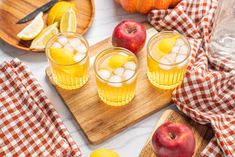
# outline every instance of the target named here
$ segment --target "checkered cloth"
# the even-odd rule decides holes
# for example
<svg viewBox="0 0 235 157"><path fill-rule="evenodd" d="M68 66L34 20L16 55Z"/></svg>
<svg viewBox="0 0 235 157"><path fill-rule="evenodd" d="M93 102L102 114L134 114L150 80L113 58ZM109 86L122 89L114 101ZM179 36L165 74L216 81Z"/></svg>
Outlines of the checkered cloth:
<svg viewBox="0 0 235 157"><path fill-rule="evenodd" d="M58 114L49 101L39 84L26 67L26 66L17 59L15 59L9 62L4 62L0 67L0 156L70 156L79 157L81 154L79 149L71 137L68 131L65 127Z"/></svg>
<svg viewBox="0 0 235 157"><path fill-rule="evenodd" d="M219 156L235 157L235 62L227 58L218 56L214 58L209 54L208 43L212 26L212 22L215 15L218 2L217 0L182 0L174 9L164 10L154 10L150 12L148 17L151 24L158 30L177 30L186 36L190 41L192 50L191 59L183 84L173 92L173 100L179 109L196 121L202 124L210 123L215 133L215 136L201 154L204 157L221 157Z"/></svg>

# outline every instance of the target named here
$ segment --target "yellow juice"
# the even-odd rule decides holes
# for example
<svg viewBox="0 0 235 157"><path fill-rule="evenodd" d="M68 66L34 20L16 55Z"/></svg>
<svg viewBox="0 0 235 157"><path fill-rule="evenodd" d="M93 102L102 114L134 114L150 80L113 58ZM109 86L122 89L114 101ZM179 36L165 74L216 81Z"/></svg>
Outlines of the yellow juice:
<svg viewBox="0 0 235 157"><path fill-rule="evenodd" d="M124 105L128 103L134 98L137 80L137 59L135 55L129 51L125 49L121 48L112 48L104 51L100 53L97 57L95 61L95 64L96 82L100 99L107 104L113 106L120 106Z"/></svg>
<svg viewBox="0 0 235 157"><path fill-rule="evenodd" d="M190 52L190 46L188 41L181 35L175 32L162 32L152 37L149 42L148 46L148 50L147 61L148 71L147 73L149 81L155 86L162 89L173 89L180 85L184 77L184 76L187 66L189 60Z"/></svg>
<svg viewBox="0 0 235 157"><path fill-rule="evenodd" d="M81 36L74 33L63 33L57 35L50 40L47 45L46 50L46 51L48 58L53 80L56 84L62 88L70 90L72 89L76 89L82 87L88 80L89 57L88 56L88 45L85 39Z"/></svg>

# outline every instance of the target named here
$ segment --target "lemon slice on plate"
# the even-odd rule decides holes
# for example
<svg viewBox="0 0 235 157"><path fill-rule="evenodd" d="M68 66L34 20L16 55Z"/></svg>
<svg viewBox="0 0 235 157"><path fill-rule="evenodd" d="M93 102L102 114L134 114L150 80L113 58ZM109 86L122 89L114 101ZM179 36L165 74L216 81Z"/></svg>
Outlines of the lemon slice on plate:
<svg viewBox="0 0 235 157"><path fill-rule="evenodd" d="M17 34L17 36L19 39L26 40L31 40L35 38L42 30L44 26L43 15L43 14L41 11L33 20L30 24L25 27L22 31Z"/></svg>
<svg viewBox="0 0 235 157"><path fill-rule="evenodd" d="M77 24L76 14L74 10L73 11L72 7L70 7L67 12L64 13L60 22L60 31L63 32L76 32L76 28Z"/></svg>
<svg viewBox="0 0 235 157"><path fill-rule="evenodd" d="M58 23L55 23L47 27L43 30L42 31L32 42L30 48L32 49L36 49L40 50L44 49L49 39L54 36L54 35L58 33L57 24Z"/></svg>
<svg viewBox="0 0 235 157"><path fill-rule="evenodd" d="M67 12L67 11L71 6L76 13L77 11L75 4L71 2L61 1L59 2L57 2L50 10L48 14L48 18L47 21L48 25L50 25L56 22L60 22L61 19L64 13Z"/></svg>

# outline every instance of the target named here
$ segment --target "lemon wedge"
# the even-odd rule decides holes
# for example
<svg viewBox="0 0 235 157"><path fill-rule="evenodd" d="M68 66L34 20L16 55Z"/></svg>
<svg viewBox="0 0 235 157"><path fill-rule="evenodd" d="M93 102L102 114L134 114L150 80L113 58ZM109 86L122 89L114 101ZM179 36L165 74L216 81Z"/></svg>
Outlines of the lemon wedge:
<svg viewBox="0 0 235 157"><path fill-rule="evenodd" d="M42 30L42 31L32 42L30 48L33 49L40 49L38 50L44 49L46 45L50 38L54 36L54 35L58 33L57 24L58 23L55 23L51 25Z"/></svg>
<svg viewBox="0 0 235 157"><path fill-rule="evenodd" d="M154 45L152 50L151 53L153 58L158 61L164 56L167 54L165 53L161 50L160 51L159 47L157 43L156 45Z"/></svg>
<svg viewBox="0 0 235 157"><path fill-rule="evenodd" d="M50 49L50 53L51 57L56 63L60 64L64 64L64 65L68 64L72 64L75 63L74 58L73 52L72 54L71 51L68 50L64 48L55 48L51 47Z"/></svg>
<svg viewBox="0 0 235 157"><path fill-rule="evenodd" d="M167 38L161 39L158 43L158 47L162 52L166 54L170 53L170 52L175 44L177 40L179 37L177 34L176 36L175 36L171 38Z"/></svg>
<svg viewBox="0 0 235 157"><path fill-rule="evenodd" d="M67 11L71 6L76 13L77 11L77 10L74 3L70 2L62 1L59 2L58 2L51 8L49 12L47 21L48 25L50 25L56 22L58 22L59 23L64 13L67 12Z"/></svg>
<svg viewBox="0 0 235 157"><path fill-rule="evenodd" d="M131 56L126 56L119 54L114 54L116 55L112 55L108 60L108 64L111 68L116 69L114 68L118 68L122 66L128 61L133 59L133 57Z"/></svg>
<svg viewBox="0 0 235 157"><path fill-rule="evenodd" d="M26 40L31 40L35 38L42 30L44 26L43 15L43 14L41 11L33 20L30 24L25 27L22 31L17 34L17 36L19 39Z"/></svg>
<svg viewBox="0 0 235 157"><path fill-rule="evenodd" d="M72 8L73 7L70 7L67 12L65 12L61 19L60 24L60 31L63 32L76 32L76 28L77 24L76 14Z"/></svg>
<svg viewBox="0 0 235 157"><path fill-rule="evenodd" d="M94 151L93 152L90 156L91 157L120 157L115 151L103 148L99 149Z"/></svg>

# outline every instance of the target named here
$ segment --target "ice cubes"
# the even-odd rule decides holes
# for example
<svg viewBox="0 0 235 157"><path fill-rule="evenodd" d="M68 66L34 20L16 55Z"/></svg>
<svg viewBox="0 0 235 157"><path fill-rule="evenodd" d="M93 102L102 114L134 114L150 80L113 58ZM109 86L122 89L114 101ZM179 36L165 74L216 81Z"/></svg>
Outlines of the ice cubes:
<svg viewBox="0 0 235 157"><path fill-rule="evenodd" d="M135 62L131 61L129 61L125 63L124 66L125 68L131 70L135 70L136 69L136 65Z"/></svg>
<svg viewBox="0 0 235 157"><path fill-rule="evenodd" d="M167 59L170 63L171 64L175 63L176 58L178 54L176 53L172 53L168 54L164 56L166 60ZM161 64L161 61L160 62ZM163 62L163 64L164 64L164 63ZM168 63L167 62L167 64L168 64Z"/></svg>
<svg viewBox="0 0 235 157"><path fill-rule="evenodd" d="M50 47L55 48L62 48L62 45L58 42L57 42L53 43L54 44Z"/></svg>
<svg viewBox="0 0 235 157"><path fill-rule="evenodd" d="M87 46L86 48L85 44L81 44L79 45L75 45L77 46L73 48L79 53L85 54L87 51Z"/></svg>
<svg viewBox="0 0 235 157"><path fill-rule="evenodd" d="M171 53L164 56L159 60L160 64L159 65L160 68L165 70L169 70L173 68L177 65L178 67L182 67L186 65L184 64L187 64L187 60L182 63L179 62L181 62L186 58L189 52L188 51L189 49L183 39L177 39L177 40L171 51Z"/></svg>
<svg viewBox="0 0 235 157"><path fill-rule="evenodd" d="M83 61L82 60L82 58L83 60L86 55L84 54L77 53L74 57L74 61L77 62Z"/></svg>
<svg viewBox="0 0 235 157"><path fill-rule="evenodd" d="M173 54L168 54L161 58L160 61L159 67L162 69L167 70L169 70L173 68L177 65L178 67L182 67L186 65L188 60L189 59L185 60L186 57L188 57L184 54L175 54L171 53Z"/></svg>
<svg viewBox="0 0 235 157"><path fill-rule="evenodd" d="M69 52L73 53L74 51L73 47L68 43L65 45L64 44L64 49L68 50Z"/></svg>
<svg viewBox="0 0 235 157"><path fill-rule="evenodd" d="M129 84L132 83L135 80L135 77L133 77L135 73L135 71L132 70L128 70L129 69L125 70L124 74L123 75L124 80L126 80L126 82L124 83ZM133 78L132 77L133 77Z"/></svg>
<svg viewBox="0 0 235 157"><path fill-rule="evenodd" d="M175 44L175 46L180 46L185 45L185 41L184 43L183 39L178 39Z"/></svg>
<svg viewBox="0 0 235 157"><path fill-rule="evenodd" d="M116 75L112 76L109 80L109 83L108 84L113 87L121 87L122 85L121 81L122 83L122 78L120 76Z"/></svg>
<svg viewBox="0 0 235 157"><path fill-rule="evenodd" d="M176 57L176 63L179 63L179 64L177 64L178 67L182 67L185 66L187 64L188 59L185 58L188 56L180 54ZM186 60L185 59L186 59ZM184 60L185 60L185 61ZM182 61L183 61L183 62Z"/></svg>
<svg viewBox="0 0 235 157"><path fill-rule="evenodd" d="M116 75L112 76L109 80L109 82L116 83L122 82L122 80L120 76Z"/></svg>
<svg viewBox="0 0 235 157"><path fill-rule="evenodd" d="M63 36L59 36L61 37L58 37L58 42L63 45L66 45L68 41L69 40L65 37Z"/></svg>
<svg viewBox="0 0 235 157"><path fill-rule="evenodd" d="M188 53L188 47L184 45L180 47L179 54L187 55Z"/></svg>
<svg viewBox="0 0 235 157"><path fill-rule="evenodd" d="M125 70L124 75L123 73L123 78L126 80L130 79L135 73L135 71L131 70L127 70L129 69Z"/></svg>
<svg viewBox="0 0 235 157"><path fill-rule="evenodd" d="M110 78L111 74L108 70L102 69L98 71L98 74L102 79L107 80Z"/></svg>
<svg viewBox="0 0 235 157"><path fill-rule="evenodd" d="M172 48L171 53L176 53L174 54L179 53L180 48L181 47L176 45Z"/></svg>
<svg viewBox="0 0 235 157"><path fill-rule="evenodd" d="M172 55L168 54L169 55L166 55L160 59L160 62L159 67L164 70L169 70L173 68L173 66L171 65L174 61L174 59Z"/></svg>
<svg viewBox="0 0 235 157"><path fill-rule="evenodd" d="M69 42L74 49L78 46L82 44L79 38L71 38L73 39L69 39Z"/></svg>
<svg viewBox="0 0 235 157"><path fill-rule="evenodd" d="M184 55L178 54L180 55L177 55L176 59L176 63L180 63L182 61L187 57Z"/></svg>
<svg viewBox="0 0 235 157"><path fill-rule="evenodd" d="M114 74L121 76L122 76L123 73L125 69L121 67L122 68L118 68L114 70Z"/></svg>
<svg viewBox="0 0 235 157"><path fill-rule="evenodd" d="M87 46L86 48L85 44L83 44L79 38L71 38L73 39L69 39L68 41L72 48L78 52L79 53L85 54L87 51Z"/></svg>

